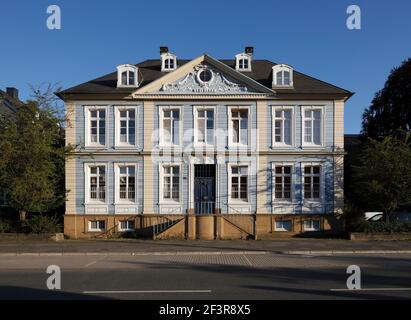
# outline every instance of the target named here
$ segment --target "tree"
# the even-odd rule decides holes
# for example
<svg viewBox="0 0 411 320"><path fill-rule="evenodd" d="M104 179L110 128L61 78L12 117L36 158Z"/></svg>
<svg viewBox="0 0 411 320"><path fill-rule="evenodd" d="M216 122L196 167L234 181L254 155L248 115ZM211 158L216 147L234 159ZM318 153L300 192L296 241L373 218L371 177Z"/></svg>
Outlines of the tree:
<svg viewBox="0 0 411 320"><path fill-rule="evenodd" d="M33 90L33 99L20 106L14 116L0 118L0 189L5 190L11 206L19 212L20 220L25 220L27 213L41 213L48 212L57 208L65 203L64 176L64 159L71 149L64 146L64 120L58 116L58 110L54 108L53 87L49 86L43 94L40 89Z"/></svg>
<svg viewBox="0 0 411 320"><path fill-rule="evenodd" d="M411 134L409 133L400 138L389 136L380 141L369 139L359 157L358 165L354 167L352 176L355 202L361 206L363 210L381 211L385 214L387 221L394 211L402 207L408 207L411 203Z"/></svg>
<svg viewBox="0 0 411 320"><path fill-rule="evenodd" d="M362 134L367 137L374 139L381 139L386 136L393 135L397 136L411 131L411 57L403 62L401 66L392 70L387 80L383 89L376 94L370 107L363 113Z"/></svg>

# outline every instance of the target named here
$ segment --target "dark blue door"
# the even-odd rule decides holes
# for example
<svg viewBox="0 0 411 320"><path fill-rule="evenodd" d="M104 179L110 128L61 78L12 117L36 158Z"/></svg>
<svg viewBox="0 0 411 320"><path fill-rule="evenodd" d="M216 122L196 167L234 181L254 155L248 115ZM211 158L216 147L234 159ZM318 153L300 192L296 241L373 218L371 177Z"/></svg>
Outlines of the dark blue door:
<svg viewBox="0 0 411 320"><path fill-rule="evenodd" d="M215 198L216 180L216 174L215 165L195 165L194 188L195 214L213 214L215 210L216 196Z"/></svg>

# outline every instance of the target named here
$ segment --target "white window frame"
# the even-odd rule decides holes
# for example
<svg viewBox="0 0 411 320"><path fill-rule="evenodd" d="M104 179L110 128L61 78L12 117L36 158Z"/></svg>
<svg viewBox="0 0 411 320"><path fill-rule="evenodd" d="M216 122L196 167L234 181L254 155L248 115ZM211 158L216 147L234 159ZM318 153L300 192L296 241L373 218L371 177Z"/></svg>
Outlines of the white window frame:
<svg viewBox="0 0 411 320"><path fill-rule="evenodd" d="M325 128L324 113L324 106L302 106L301 109L302 129L301 134L301 138L302 146L307 147L323 147L324 145L324 134ZM321 120L320 127L320 144L316 144L313 142L314 140L314 126L312 126L312 133L311 131L312 137L312 142L305 142L305 123L308 119L306 118L305 113L307 111L317 111L315 110L319 110L321 114L320 117L320 122ZM314 121L312 117L311 116L312 125Z"/></svg>
<svg viewBox="0 0 411 320"><path fill-rule="evenodd" d="M272 165L272 201L276 203L277 204L292 204L295 200L295 185L296 187L295 180L296 176L295 171L295 163L289 162L273 162ZM289 199L280 198L276 198L275 193L276 192L275 185L276 185L275 181L276 173L275 171L277 167L284 167L287 166L291 167L291 198Z"/></svg>
<svg viewBox="0 0 411 320"><path fill-rule="evenodd" d="M119 65L117 68L117 87L138 87L138 69L136 66L128 64L123 64L125 65ZM127 83L125 84L122 83L122 74L127 71ZM130 72L134 72L134 83L130 84Z"/></svg>
<svg viewBox="0 0 411 320"><path fill-rule="evenodd" d="M251 163L245 162L241 162L243 163L229 163L227 164L228 172L228 203L231 204L250 204L250 193L249 189L251 180L250 182L251 173L250 175L251 167ZM232 171L232 167L247 167L247 200L245 201L241 199L233 199L232 196L232 175L233 177Z"/></svg>
<svg viewBox="0 0 411 320"><path fill-rule="evenodd" d="M130 232L135 231L135 220L127 219L129 220L120 220L118 224L118 231L121 232ZM121 224L122 222L126 222L127 226L127 228L122 228ZM129 227L130 222L132 223L134 227L132 228Z"/></svg>
<svg viewBox="0 0 411 320"><path fill-rule="evenodd" d="M193 110L194 118L194 146L197 147L214 147L215 143L216 135L215 137L216 129L216 107L214 106L209 106L206 105L202 106L194 106ZM214 115L213 124L213 140L211 144L206 142L199 142L198 139L198 112L200 111L213 111ZM207 137L207 132L206 135Z"/></svg>
<svg viewBox="0 0 411 320"><path fill-rule="evenodd" d="M102 232L106 231L107 227L107 225L106 220L89 220L88 223L88 232ZM92 222L102 222L104 223L104 227L103 229L101 228L92 228Z"/></svg>
<svg viewBox="0 0 411 320"><path fill-rule="evenodd" d="M304 231L310 232L314 232L321 231L321 221L317 219L308 219L303 221L303 227ZM314 223L318 223L318 228L316 228L314 227ZM308 221L310 224L309 228L308 226L307 228L306 224Z"/></svg>
<svg viewBox="0 0 411 320"><path fill-rule="evenodd" d="M85 122L85 147L92 148L96 148L96 149L100 148L104 149L108 147L109 134L108 130L109 126L109 118L108 109L109 109L107 105L95 105L93 106L84 106ZM91 140L91 111L97 111L99 110L104 110L105 112L105 143L104 145L99 143L92 143Z"/></svg>
<svg viewBox="0 0 411 320"><path fill-rule="evenodd" d="M317 204L321 203L321 205L324 201L325 191L325 184L324 186L325 180L324 163L322 162L303 162L305 163L301 163L301 167L302 173L301 175L302 179L301 183L302 185L301 191L302 189L302 198L304 203L312 203ZM320 168L320 195L319 199L311 199L313 198L307 199L305 197L305 167L307 167L308 166L319 166Z"/></svg>
<svg viewBox="0 0 411 320"><path fill-rule="evenodd" d="M138 115L139 108L136 106L114 106L115 122L115 147L121 148L124 147L124 148L137 147L138 143L137 142L137 125L138 121L137 121L139 114ZM120 141L121 131L120 120L121 122L120 112L123 111L131 111L129 110L134 110L135 114L135 142L134 144L126 143ZM128 122L127 125L128 127ZM127 139L129 138L128 136Z"/></svg>
<svg viewBox="0 0 411 320"><path fill-rule="evenodd" d="M95 162L93 163L84 163L84 167L85 187L85 204L108 204L108 200L109 196L108 187L109 183L108 182L108 163L99 162ZM90 171L91 167L96 167L98 166L105 167L105 199L104 201L96 200L91 199L90 194Z"/></svg>
<svg viewBox="0 0 411 320"><path fill-rule="evenodd" d="M241 71L250 72L251 70L251 61L252 59L250 55L246 53L241 53L236 55L236 69L237 71ZM243 59L248 61L248 66L249 67L245 68L240 65L240 61L243 60Z"/></svg>
<svg viewBox="0 0 411 320"><path fill-rule="evenodd" d="M160 163L159 166L159 177L160 175L159 184L159 199L160 205L163 204L181 204L183 203L182 182L183 184L182 173L182 163L174 162L176 163ZM166 199L165 200L163 191L164 183L164 167L168 167L166 166L172 166L179 167L179 199L180 200L176 201L172 199Z"/></svg>
<svg viewBox="0 0 411 320"><path fill-rule="evenodd" d="M162 62L161 67L161 71L164 72L168 72L173 71L177 69L177 56L171 53L167 52L168 53L163 53L161 56ZM172 69L168 66L166 66L166 60L167 60L170 59L172 60L174 65Z"/></svg>
<svg viewBox="0 0 411 320"><path fill-rule="evenodd" d="M159 146L162 147L182 147L183 143L183 121L182 106L180 105L176 106L172 105L167 105L169 106L159 106ZM163 125L164 115L164 111L171 111L174 110L179 110L179 140L179 144L167 143L164 140L164 133L163 135L164 130ZM170 133L173 134L173 132Z"/></svg>
<svg viewBox="0 0 411 320"><path fill-rule="evenodd" d="M282 88L292 88L293 86L293 79L294 71L292 67L288 65L284 64L280 64L272 67L272 83L273 87ZM290 75L290 84L288 85L282 83L280 84L277 83L277 74L280 72L286 72L284 71L288 71ZM282 82L284 82L284 74L282 77Z"/></svg>
<svg viewBox="0 0 411 320"><path fill-rule="evenodd" d="M279 220L275 220L274 224L275 230L275 231L280 232L292 232L293 230L293 221L290 219L283 219ZM277 223L283 223L285 222L289 222L290 224L290 230L287 229L283 227L279 228L277 227Z"/></svg>
<svg viewBox="0 0 411 320"><path fill-rule="evenodd" d="M137 198L138 192L138 173L139 167L137 163L129 162L116 162L115 164L114 162L115 180L115 204L137 204L138 202L138 196ZM124 167L122 166L133 167L134 167L135 171L135 199L134 201L127 199L121 199L120 196L120 167Z"/></svg>
<svg viewBox="0 0 411 320"><path fill-rule="evenodd" d="M275 147L284 147L291 148L295 146L295 126L294 107L292 106L272 106L272 146ZM288 144L284 143L284 123L285 121L283 116L281 119L283 121L282 138L283 142L276 142L275 139L276 134L275 133L275 123L278 118L276 118L276 111L291 111L291 129L290 127L291 144Z"/></svg>
<svg viewBox="0 0 411 320"><path fill-rule="evenodd" d="M231 147L247 147L251 146L251 137L252 119L251 106L247 105L241 106L243 105L240 105L236 106L228 106L227 111L228 109L228 146ZM239 142L240 143L235 143L232 141L233 137L232 115L232 110L247 110L248 114L248 129L247 127L248 135L247 140L248 144L246 145ZM240 139L239 139L241 142L241 130L239 134Z"/></svg>

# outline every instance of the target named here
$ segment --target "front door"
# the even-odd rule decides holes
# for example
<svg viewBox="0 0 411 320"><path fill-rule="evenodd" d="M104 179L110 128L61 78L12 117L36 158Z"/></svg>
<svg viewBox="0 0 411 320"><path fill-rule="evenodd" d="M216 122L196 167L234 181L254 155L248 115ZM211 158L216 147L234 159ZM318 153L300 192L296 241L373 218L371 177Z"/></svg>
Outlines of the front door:
<svg viewBox="0 0 411 320"><path fill-rule="evenodd" d="M216 196L216 169L215 165L195 165L194 169L195 173L194 180L194 196L195 214L213 214L215 210Z"/></svg>

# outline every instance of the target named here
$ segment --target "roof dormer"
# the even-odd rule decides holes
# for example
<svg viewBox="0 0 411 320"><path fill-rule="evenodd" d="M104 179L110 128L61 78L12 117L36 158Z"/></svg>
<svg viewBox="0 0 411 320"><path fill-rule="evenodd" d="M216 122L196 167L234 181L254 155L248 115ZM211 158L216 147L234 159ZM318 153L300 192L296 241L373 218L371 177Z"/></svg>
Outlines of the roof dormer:
<svg viewBox="0 0 411 320"><path fill-rule="evenodd" d="M123 65L119 65L117 68L117 87L138 87L138 68L133 65L125 64Z"/></svg>
<svg viewBox="0 0 411 320"><path fill-rule="evenodd" d="M252 71L251 64L253 52L254 51L253 47L246 47L244 53L237 54L236 57L236 70L239 71L249 72Z"/></svg>
<svg viewBox="0 0 411 320"><path fill-rule="evenodd" d="M273 88L292 88L293 86L293 75L294 71L292 67L288 65L283 64L279 64L272 67L272 84Z"/></svg>
<svg viewBox="0 0 411 320"><path fill-rule="evenodd" d="M161 65L161 71L164 72L168 72L177 69L177 56L169 52L168 47L160 47Z"/></svg>

